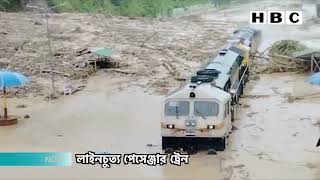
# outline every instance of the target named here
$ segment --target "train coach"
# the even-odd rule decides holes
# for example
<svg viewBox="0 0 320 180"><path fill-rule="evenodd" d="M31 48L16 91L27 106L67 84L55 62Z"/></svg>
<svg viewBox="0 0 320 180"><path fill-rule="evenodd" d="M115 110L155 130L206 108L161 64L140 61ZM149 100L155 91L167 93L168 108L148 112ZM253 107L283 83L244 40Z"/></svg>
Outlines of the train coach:
<svg viewBox="0 0 320 180"><path fill-rule="evenodd" d="M201 69L187 81L185 85L166 96L163 105L164 108L161 123L162 149L173 148L171 149L181 148L186 149L191 148L200 148L204 147L210 149L222 151L227 147L229 135L232 131L232 125L235 115L235 106L243 93L244 86L249 78L250 57L257 49L260 38L260 32L256 30L248 28L236 30L232 37L228 42L227 45L220 50L216 57L212 58L205 67Z"/></svg>

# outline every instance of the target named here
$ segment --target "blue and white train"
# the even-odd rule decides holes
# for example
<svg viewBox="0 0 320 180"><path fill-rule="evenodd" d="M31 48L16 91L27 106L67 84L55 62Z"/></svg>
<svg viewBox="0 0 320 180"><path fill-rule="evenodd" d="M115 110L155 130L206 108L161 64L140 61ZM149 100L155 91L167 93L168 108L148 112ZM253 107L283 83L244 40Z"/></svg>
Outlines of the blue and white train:
<svg viewBox="0 0 320 180"><path fill-rule="evenodd" d="M162 149L174 148L181 148L186 149L190 147L208 147L206 148L222 151L227 147L229 135L232 130L232 125L235 115L235 106L238 102L240 97L243 93L244 84L249 80L250 63L251 54L255 53L260 41L261 31L249 28L243 28L234 32L232 37L227 43L219 52L216 57L212 58L206 66L195 74L180 88L166 96L164 101L163 108L164 106L161 123Z"/></svg>

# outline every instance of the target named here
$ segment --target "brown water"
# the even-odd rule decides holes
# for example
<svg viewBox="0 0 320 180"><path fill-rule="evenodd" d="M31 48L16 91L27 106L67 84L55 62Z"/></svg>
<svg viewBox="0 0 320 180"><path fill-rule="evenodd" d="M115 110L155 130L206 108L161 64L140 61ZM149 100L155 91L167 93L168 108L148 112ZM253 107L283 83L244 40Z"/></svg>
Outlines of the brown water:
<svg viewBox="0 0 320 180"><path fill-rule="evenodd" d="M0 168L0 179L90 179L94 178L107 179L173 179L269 179L320 179L320 150L314 147L320 132L313 124L320 119L318 109L320 100L310 101L306 100L289 103L287 99L288 94L292 93L297 82L303 83L304 76L287 73L283 74L271 74L261 75L259 80L251 81L245 92L248 98L242 98L241 103L249 106L239 110L235 126L239 129L232 133L230 147L216 156L208 156L205 151L191 157L190 164L179 167L168 165L161 167L133 166L115 166L110 169L102 169L98 166L81 166L77 165L67 168ZM127 153L131 152L144 153L150 153L161 152L160 122L161 104L162 96L152 95L145 93L143 88L128 85L131 77L113 78L109 77L107 73L101 72L91 79L86 89L73 96L67 96L51 103L45 102L40 98L32 99L32 98L12 100L9 107L14 107L18 104L26 104L28 108L22 109L11 108L15 113L21 115L30 114L31 118L27 120L21 120L17 127L0 128L0 151L58 151L80 153L90 151L108 151L114 153ZM310 44L317 44L320 31L313 31L320 25L311 25L304 27L277 27L261 26L256 28L263 29L264 40L261 48L262 50L276 40L291 37L301 39ZM256 3L249 6L241 6L205 15L208 21L215 21L219 17L224 17L226 21L237 19L239 24L246 24L247 9L275 4L274 0L263 3ZM149 148L147 144L155 145ZM280 3L286 4L287 0Z"/></svg>

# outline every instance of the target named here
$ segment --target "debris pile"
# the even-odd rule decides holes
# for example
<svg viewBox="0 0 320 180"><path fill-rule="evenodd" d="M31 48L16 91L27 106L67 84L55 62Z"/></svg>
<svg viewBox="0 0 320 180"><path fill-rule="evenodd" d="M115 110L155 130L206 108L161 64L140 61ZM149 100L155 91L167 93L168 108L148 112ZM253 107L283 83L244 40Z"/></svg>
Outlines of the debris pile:
<svg viewBox="0 0 320 180"><path fill-rule="evenodd" d="M36 47L33 46L33 43L23 43L19 48L15 48L12 52L7 52L8 58L4 59L1 59L0 63L0 67L4 69L11 69L20 72L22 72L33 80L30 84L23 87L15 88L9 91L9 97L24 97L28 94L33 94L33 96L42 96L44 95L43 91L45 88L41 82L39 82L39 79L33 79L40 77L50 79L50 74L54 72L54 77L56 81L64 80L65 78L70 79L84 79L96 72L97 68L102 68L119 67L119 63L110 57L99 58L87 49L83 49L75 51L71 49L63 48L56 50L53 54L52 61L53 71L50 67L50 64L47 57L41 57L27 56L30 54L35 52ZM13 58L9 58L10 53Z"/></svg>
<svg viewBox="0 0 320 180"><path fill-rule="evenodd" d="M51 73L54 74L56 88L61 92L66 81L71 79L75 86L83 85L87 77L96 72L96 67L117 67L106 71L108 75L106 81L119 76L129 79L127 85L145 88L146 92L164 94L178 86L211 56L214 55L214 50L222 46L229 36L226 30L232 32L237 27L231 23L212 23L205 21L201 22L190 19L168 19L159 21L155 19L116 17L85 14L64 14L52 13L50 19L50 30L53 70L48 62L48 43L45 20L37 13L3 13L0 22L1 32L8 32L0 35L0 55L0 68L8 68L20 72L34 80L27 87L44 86L36 94L49 94L51 87ZM104 56L112 48L117 52L110 56ZM103 51L99 48L90 49L94 47L110 47ZM31 88L25 93L29 94Z"/></svg>
<svg viewBox="0 0 320 180"><path fill-rule="evenodd" d="M282 41L275 42L271 47L269 51L269 55L278 55L289 56L293 56L293 55L295 52L305 50L307 47L299 42L300 41L290 40L280 40Z"/></svg>
<svg viewBox="0 0 320 180"><path fill-rule="evenodd" d="M303 51L307 49L307 47L299 42L300 41L288 40L283 40L275 43L271 46L268 54L269 58L268 67L267 71L271 73L272 72L300 72L308 70L310 66L310 59L302 59L294 57L295 53Z"/></svg>

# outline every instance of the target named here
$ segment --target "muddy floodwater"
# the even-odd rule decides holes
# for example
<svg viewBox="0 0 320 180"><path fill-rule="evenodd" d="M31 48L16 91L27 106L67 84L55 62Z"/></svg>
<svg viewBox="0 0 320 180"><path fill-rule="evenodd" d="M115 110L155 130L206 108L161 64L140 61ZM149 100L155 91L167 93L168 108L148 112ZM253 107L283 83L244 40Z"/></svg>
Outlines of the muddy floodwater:
<svg viewBox="0 0 320 180"><path fill-rule="evenodd" d="M309 91L320 92L320 88L307 85L303 82L308 74L283 73L255 75L245 90L245 94L241 100L242 106L238 108L235 124L236 130L232 133L230 145L225 152L219 152L217 156L210 156L205 152L200 152L190 157L190 164L179 167L171 165L152 167L146 166L124 165L114 166L109 169L103 169L99 166L90 166L76 165L69 167L54 168L12 167L0 167L0 179L116 179L247 179L320 179L320 149L315 148L316 142L320 135L320 129L316 125L320 120L319 108L320 104L320 98L316 97L306 98L291 102L288 97L297 93L303 94ZM108 72L100 71L90 79L86 88L74 95L63 97L53 102L48 102L39 97L31 98L10 99L10 106L9 113L13 112L21 116L29 114L31 118L21 120L17 126L0 128L0 151L16 151L61 152L84 153L88 151L119 153L154 153L161 152L160 120L162 108L161 104L164 96L147 92L144 87L132 85L130 76L123 76L116 78L109 76ZM307 22L303 26L256 26L263 31L263 42L259 50L262 51L276 41L287 38L301 40L311 46L320 46L320 25ZM252 9L275 8L287 7L288 1L263 1L264 3L253 2L247 5L239 5L227 9L211 12L204 15L205 20L214 23L222 21L231 21L240 26L248 24L248 10ZM26 108L14 108L20 104L25 104Z"/></svg>
<svg viewBox="0 0 320 180"><path fill-rule="evenodd" d="M17 178L26 179L26 177L39 178L58 178L62 179L75 177L86 179L90 177L103 178L126 178L139 177L148 179L152 178L177 177L210 179L213 177L218 179L227 177L233 179L263 179L267 177L271 179L277 179L285 177L289 179L316 179L319 175L319 150L313 148L320 131L311 123L320 117L313 107L320 103L288 102L287 93L291 93L296 80L301 78L291 74L274 74L272 75L262 75L259 80L251 82L242 102L244 107L238 113L240 114L235 125L237 129L232 135L229 150L214 156L208 156L205 151L191 157L190 164L179 167L168 165L161 167L135 166L115 166L110 169L102 169L98 166L90 167L76 165L68 168L1 168L1 178ZM1 151L57 151L81 153L91 150L99 152L126 153L134 152L143 153L152 153L161 152L160 143L160 129L159 125L161 108L160 104L162 97L148 95L135 88L119 92L116 84L121 83L123 79L116 79L108 81L103 81L105 73L93 78L87 89L76 96L66 97L52 104L35 100L26 100L26 109L20 110L21 115L29 111L32 119L23 121L16 127L1 129ZM97 86L95 82L106 82ZM153 144L153 147L148 147L147 144ZM33 106L37 103L38 107Z"/></svg>

